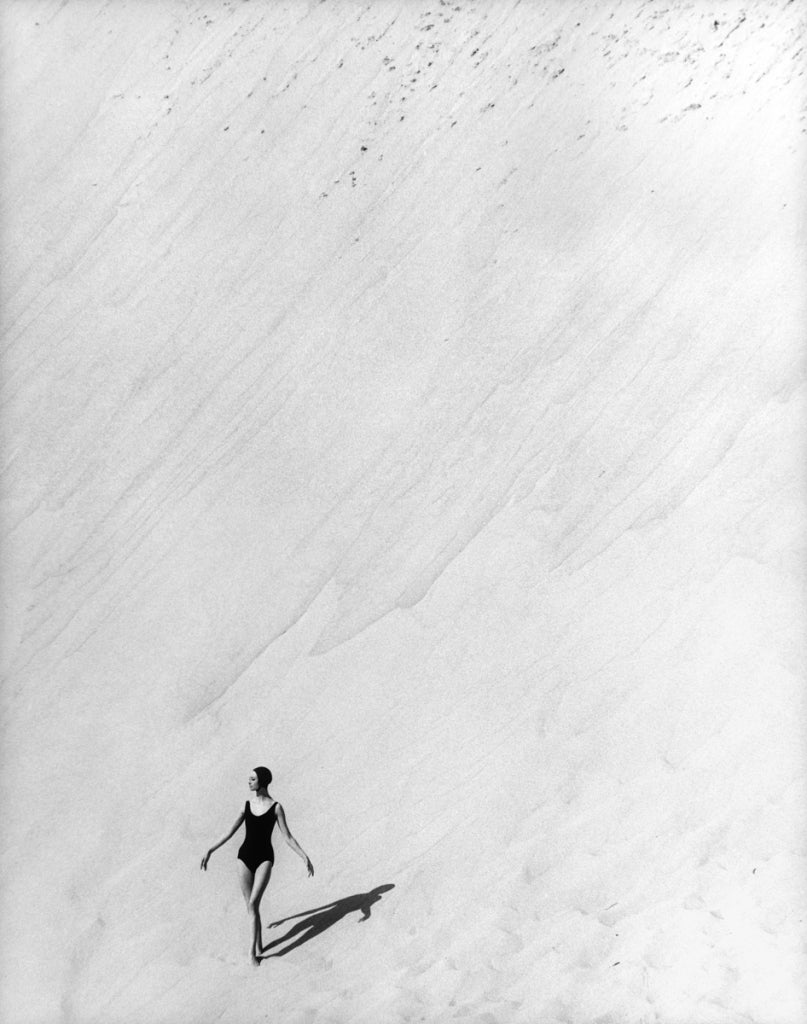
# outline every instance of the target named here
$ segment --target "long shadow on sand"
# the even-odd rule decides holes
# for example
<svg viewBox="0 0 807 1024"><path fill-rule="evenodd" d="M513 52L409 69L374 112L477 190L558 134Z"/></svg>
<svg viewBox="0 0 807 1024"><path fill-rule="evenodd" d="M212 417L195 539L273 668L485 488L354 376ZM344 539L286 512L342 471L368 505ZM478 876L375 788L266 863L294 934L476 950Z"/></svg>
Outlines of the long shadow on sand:
<svg viewBox="0 0 807 1024"><path fill-rule="evenodd" d="M297 921L285 934L262 947L261 958L278 957L283 956L319 935L340 921L351 912L362 912L359 921L366 921L371 915L371 907L381 899L383 894L393 889L394 884L384 884L368 892L357 894L337 900L327 905L303 912L271 923L268 927L278 927L290 921Z"/></svg>

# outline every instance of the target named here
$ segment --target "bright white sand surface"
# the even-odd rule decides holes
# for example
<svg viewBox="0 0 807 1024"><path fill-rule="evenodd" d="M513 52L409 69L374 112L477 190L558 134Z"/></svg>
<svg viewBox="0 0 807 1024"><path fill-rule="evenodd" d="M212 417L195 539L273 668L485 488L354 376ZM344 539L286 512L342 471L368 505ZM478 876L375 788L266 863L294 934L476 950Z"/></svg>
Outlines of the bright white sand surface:
<svg viewBox="0 0 807 1024"><path fill-rule="evenodd" d="M2 422L3 693L1 1018L5 1024L253 1024L388 1024L413 1021L501 1024L804 1024L805 1002L804 323L805 20L799 3L352 0L10 0L2 6L3 309ZM198 862L243 808L250 769L269 764L291 827L317 867L313 880L282 841L263 907L266 940L288 936L257 969L248 964L248 930L231 839L201 873ZM269 923L338 901L307 930ZM376 890L368 918L347 898Z"/></svg>

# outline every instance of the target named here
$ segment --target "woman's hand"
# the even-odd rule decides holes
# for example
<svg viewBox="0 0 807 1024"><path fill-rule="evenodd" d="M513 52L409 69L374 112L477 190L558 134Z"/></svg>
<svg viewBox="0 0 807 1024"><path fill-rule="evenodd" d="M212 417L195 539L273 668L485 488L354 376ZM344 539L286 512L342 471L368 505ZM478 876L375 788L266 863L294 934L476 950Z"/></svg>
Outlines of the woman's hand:
<svg viewBox="0 0 807 1024"><path fill-rule="evenodd" d="M208 850L202 859L201 864L201 870L207 870L207 865L210 857L213 851L212 850Z"/></svg>

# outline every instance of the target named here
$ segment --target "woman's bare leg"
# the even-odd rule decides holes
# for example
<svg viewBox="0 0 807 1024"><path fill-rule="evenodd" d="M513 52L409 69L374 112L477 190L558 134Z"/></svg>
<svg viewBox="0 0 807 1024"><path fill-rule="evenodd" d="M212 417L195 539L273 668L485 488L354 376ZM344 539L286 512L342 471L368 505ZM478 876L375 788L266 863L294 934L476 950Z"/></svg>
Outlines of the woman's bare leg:
<svg viewBox="0 0 807 1024"><path fill-rule="evenodd" d="M239 872L239 881L241 889L245 902L248 908L253 885L254 873L240 860L237 861Z"/></svg>
<svg viewBox="0 0 807 1024"><path fill-rule="evenodd" d="M248 909L252 919L252 940L251 955L253 962L258 963L260 954L262 950L261 931L261 922L259 909L262 896L271 876L272 862L266 861L257 866L252 887L248 902Z"/></svg>

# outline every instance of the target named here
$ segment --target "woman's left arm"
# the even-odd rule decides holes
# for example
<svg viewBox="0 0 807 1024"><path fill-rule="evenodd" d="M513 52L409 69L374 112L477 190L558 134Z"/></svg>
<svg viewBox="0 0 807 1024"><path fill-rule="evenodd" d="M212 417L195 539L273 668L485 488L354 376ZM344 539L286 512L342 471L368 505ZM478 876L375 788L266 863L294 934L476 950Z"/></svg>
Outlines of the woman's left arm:
<svg viewBox="0 0 807 1024"><path fill-rule="evenodd" d="M305 861L308 871L309 876L313 876L314 870L312 863L310 859L293 836L288 827L283 807L278 802L277 809L277 819L278 825L283 836L288 845Z"/></svg>

